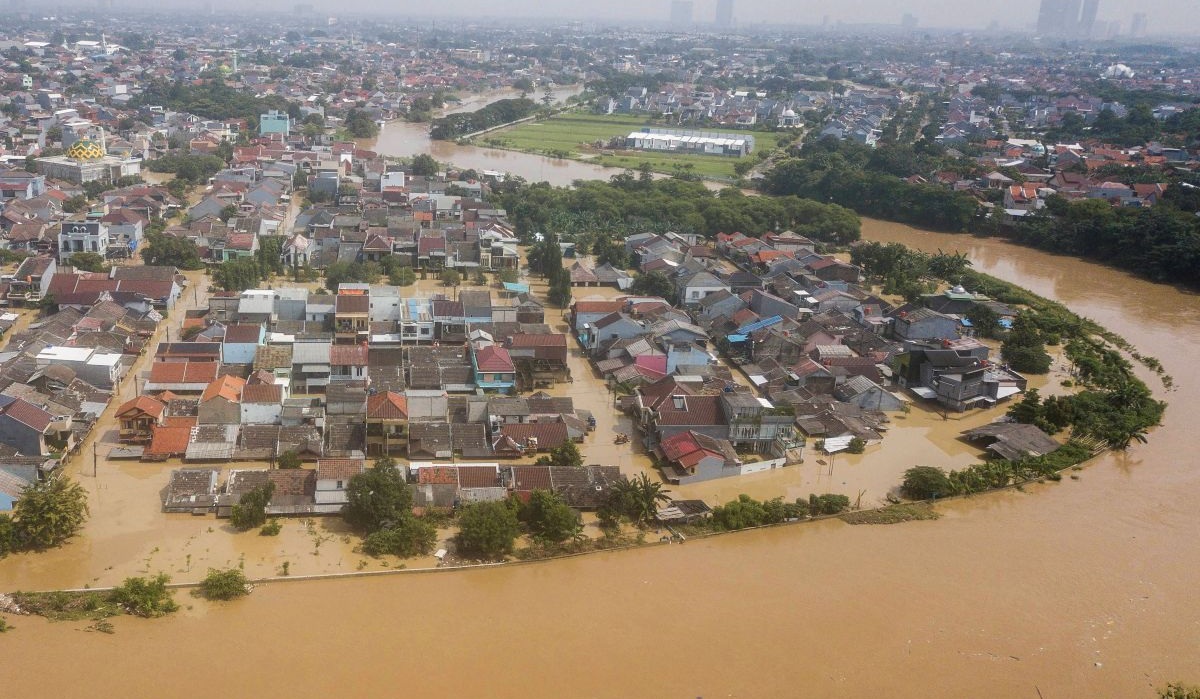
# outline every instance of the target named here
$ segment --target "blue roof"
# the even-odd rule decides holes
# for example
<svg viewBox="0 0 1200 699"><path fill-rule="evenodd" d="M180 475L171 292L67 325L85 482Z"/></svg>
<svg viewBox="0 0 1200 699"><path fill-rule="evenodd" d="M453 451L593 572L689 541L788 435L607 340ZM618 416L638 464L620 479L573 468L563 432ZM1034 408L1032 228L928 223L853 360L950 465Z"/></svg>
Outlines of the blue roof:
<svg viewBox="0 0 1200 699"><path fill-rule="evenodd" d="M1006 318L1000 318L997 323L1002 327L1010 329L1012 328L1013 323L1012 319Z"/></svg>
<svg viewBox="0 0 1200 699"><path fill-rule="evenodd" d="M529 293L529 287L527 284L511 283L503 283L503 288L507 291L515 293Z"/></svg>
<svg viewBox="0 0 1200 699"><path fill-rule="evenodd" d="M960 321L963 326L968 327L973 327L973 325L969 319L964 317Z"/></svg>
<svg viewBox="0 0 1200 699"><path fill-rule="evenodd" d="M784 317L776 315L771 317L754 322L741 327L737 330L737 334L741 334L746 335L782 322Z"/></svg>
<svg viewBox="0 0 1200 699"><path fill-rule="evenodd" d="M747 341L749 335L741 334L731 334L727 336L727 340L732 343L743 342Z"/></svg>

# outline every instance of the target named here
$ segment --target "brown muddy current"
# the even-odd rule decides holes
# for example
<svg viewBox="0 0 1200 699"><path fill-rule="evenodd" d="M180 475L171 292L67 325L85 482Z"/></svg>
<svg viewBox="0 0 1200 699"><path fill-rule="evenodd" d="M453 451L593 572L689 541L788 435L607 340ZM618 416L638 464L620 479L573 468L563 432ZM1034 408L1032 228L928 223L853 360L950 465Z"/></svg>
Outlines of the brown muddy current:
<svg viewBox="0 0 1200 699"><path fill-rule="evenodd" d="M1075 480L943 504L941 520L886 527L854 527L833 521L533 565L461 572L260 585L247 600L213 606L177 592L184 611L162 620L117 619L115 636L82 632L85 623L57 623L7 615L15 630L0 636L4 694L13 697L126 696L194 697L219 691L236 696L275 696L834 697L1152 697L1154 688L1173 680L1200 682L1200 513L1200 471L1195 446L1200 303L1195 296L1100 267L997 242L921 232L903 226L863 219L865 238L968 253L978 268L1064 302L1160 358L1179 387L1164 396L1172 407L1148 444L1097 459ZM62 551L0 561L0 589L108 583L130 574L167 569L180 580L196 580L207 566L246 562L248 571L266 574L288 550L295 573L343 569L357 558L336 529L310 531L291 521L278 542L256 543L209 520L151 514L143 501L164 484L162 467L124 466L86 486L105 517ZM765 476L764 484L720 483L709 496L745 490L764 497L772 487L800 496L813 487L782 470ZM882 446L894 473L933 454L904 437ZM876 495L882 493L860 463L837 467ZM607 399L578 384L562 388L586 406ZM146 531L162 530L164 552L145 548ZM966 451L947 454L947 464L971 457ZM620 465L628 472L640 457L628 455ZM600 430L623 429L608 417Z"/></svg>

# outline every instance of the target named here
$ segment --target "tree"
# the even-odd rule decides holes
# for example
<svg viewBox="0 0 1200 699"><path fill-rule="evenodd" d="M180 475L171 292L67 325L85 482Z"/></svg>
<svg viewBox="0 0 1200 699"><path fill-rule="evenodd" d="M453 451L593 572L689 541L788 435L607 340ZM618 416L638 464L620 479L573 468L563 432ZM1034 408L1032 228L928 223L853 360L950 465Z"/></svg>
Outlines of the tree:
<svg viewBox="0 0 1200 699"><path fill-rule="evenodd" d="M164 616L177 610L179 605L174 601L171 591L167 586L171 578L163 572L152 578L130 577L112 591L112 600L126 609L130 614L148 618Z"/></svg>
<svg viewBox="0 0 1200 699"><path fill-rule="evenodd" d="M388 456L376 460L372 467L350 479L347 489L348 501L342 511L343 517L350 526L361 532L371 533L392 527L412 517L412 497L411 490L395 466L395 461Z"/></svg>
<svg viewBox="0 0 1200 699"><path fill-rule="evenodd" d="M219 217L222 222L227 222L238 215L238 207L232 203L222 208L219 213Z"/></svg>
<svg viewBox="0 0 1200 699"><path fill-rule="evenodd" d="M224 569L226 570L210 569L200 585L200 594L207 599L212 600L228 601L249 594L249 588L247 579L243 571L237 568Z"/></svg>
<svg viewBox="0 0 1200 699"><path fill-rule="evenodd" d="M199 252L194 242L189 239L158 234L146 236L147 243L141 252L144 261L147 265L158 266L170 266L185 270L194 270L204 268L204 263L200 260Z"/></svg>
<svg viewBox="0 0 1200 699"><path fill-rule="evenodd" d="M919 466L908 469L905 473L901 488L901 490L905 496L915 500L922 500L953 495L955 489L944 471L939 468L927 466Z"/></svg>
<svg viewBox="0 0 1200 699"><path fill-rule="evenodd" d="M365 537L363 544L363 551L372 557L388 554L404 558L431 553L437 541L437 529L430 523L414 516L409 516L388 527L372 533Z"/></svg>
<svg viewBox="0 0 1200 699"><path fill-rule="evenodd" d="M17 549L17 539L16 528L10 516L6 514L0 514L0 559Z"/></svg>
<svg viewBox="0 0 1200 699"><path fill-rule="evenodd" d="M104 257L97 253L91 252L76 252L71 255L69 265L79 271L92 272L102 272L106 270L107 266Z"/></svg>
<svg viewBox="0 0 1200 699"><path fill-rule="evenodd" d="M453 269L444 269L440 276L442 284L446 286L458 286L461 282L461 274L457 271Z"/></svg>
<svg viewBox="0 0 1200 699"><path fill-rule="evenodd" d="M550 491L536 489L530 496L529 502L521 508L521 519L526 522L534 536L555 543L561 543L580 534L582 527L579 514L564 502L560 496Z"/></svg>
<svg viewBox="0 0 1200 699"><path fill-rule="evenodd" d="M367 115L365 111L356 108L350 110L347 114L344 121L344 126L347 131L353 138L362 139L373 138L378 135L379 131L378 124Z"/></svg>
<svg viewBox="0 0 1200 699"><path fill-rule="evenodd" d="M214 279L225 291L240 291L257 287L263 278L261 266L258 261L251 257L240 257L231 261L227 261L215 270Z"/></svg>
<svg viewBox="0 0 1200 699"><path fill-rule="evenodd" d="M655 296L668 299L673 295L674 289L671 280L664 273L655 271L640 275L636 278L630 288L632 293L645 296Z"/></svg>
<svg viewBox="0 0 1200 699"><path fill-rule="evenodd" d="M60 545L76 533L88 516L87 495L83 488L65 476L53 476L41 481L36 481L22 489L13 511L15 542L22 548L40 550Z"/></svg>
<svg viewBox="0 0 1200 699"><path fill-rule="evenodd" d="M854 437L849 443L846 450L850 454L861 454L865 452L866 442L862 438Z"/></svg>
<svg viewBox="0 0 1200 699"><path fill-rule="evenodd" d="M459 517L460 530L456 538L460 552L491 559L501 557L511 552L515 541L520 532L520 525L515 511L508 503L500 501L474 503L464 507Z"/></svg>
<svg viewBox="0 0 1200 699"><path fill-rule="evenodd" d="M571 439L567 439L558 447L552 450L551 455L551 460L554 465L570 467L580 467L583 463L583 458L575 442Z"/></svg>
<svg viewBox="0 0 1200 699"><path fill-rule="evenodd" d="M87 210L89 203L88 198L84 195L77 195L63 202L62 207L63 212L68 213L79 213Z"/></svg>
<svg viewBox="0 0 1200 699"><path fill-rule="evenodd" d="M670 501L669 491L663 489L661 482L652 481L647 474L641 473L633 479L622 479L615 484L610 495L609 507L614 511L630 519L635 525L642 526L648 525L656 518L658 505Z"/></svg>
<svg viewBox="0 0 1200 699"><path fill-rule="evenodd" d="M233 506L231 516L231 522L237 530L245 531L262 525L267 521L266 508L274 491L274 482L268 482L243 494L238 503Z"/></svg>
<svg viewBox="0 0 1200 699"><path fill-rule="evenodd" d="M293 450L288 450L279 456L277 464L280 469L297 469L301 467L301 459L298 453Z"/></svg>
<svg viewBox="0 0 1200 699"><path fill-rule="evenodd" d="M1041 374L1048 373L1053 360L1045 350L1044 340L1033 316L1030 312L1021 312L1014 320L1012 328L1006 335L1001 347L1001 356L1013 369L1019 372Z"/></svg>
<svg viewBox="0 0 1200 699"><path fill-rule="evenodd" d="M408 174L414 176L424 176L428 177L437 175L440 169L439 163L429 155L422 153L413 157L408 169Z"/></svg>
<svg viewBox="0 0 1200 699"><path fill-rule="evenodd" d="M414 271L411 267L399 267L389 274L389 283L394 286L410 286L414 284L416 280L416 275Z"/></svg>
<svg viewBox="0 0 1200 699"><path fill-rule="evenodd" d="M979 303L975 303L968 309L966 316L978 336L988 338L996 338L1000 330L999 316L993 309L986 305Z"/></svg>

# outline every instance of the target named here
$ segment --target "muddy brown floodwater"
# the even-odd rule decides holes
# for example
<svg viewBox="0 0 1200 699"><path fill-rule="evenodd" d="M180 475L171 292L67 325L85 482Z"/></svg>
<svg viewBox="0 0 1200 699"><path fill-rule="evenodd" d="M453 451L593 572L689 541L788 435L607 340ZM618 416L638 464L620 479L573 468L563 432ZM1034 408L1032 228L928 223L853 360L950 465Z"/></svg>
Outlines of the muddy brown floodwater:
<svg viewBox="0 0 1200 699"><path fill-rule="evenodd" d="M920 232L893 224L864 220L864 237L935 249L966 251L978 268L1064 302L1159 357L1179 387L1168 395L1146 378L1173 405L1147 445L1100 457L1074 480L942 504L942 520L887 527L855 527L832 521L541 564L475 571L260 586L244 601L211 606L179 594L187 609L172 618L150 621L117 619L115 636L81 633L79 625L9 617L17 629L0 637L6 693L15 696L201 696L216 682L255 696L409 696L736 697L1152 697L1154 688L1173 680L1200 681L1200 537L1200 472L1194 441L1200 381L1194 339L1200 336L1200 300L1194 295L1135 279L1110 269L988 240ZM608 399L564 387L583 405ZM13 573L11 560L0 564L0 590Z"/></svg>

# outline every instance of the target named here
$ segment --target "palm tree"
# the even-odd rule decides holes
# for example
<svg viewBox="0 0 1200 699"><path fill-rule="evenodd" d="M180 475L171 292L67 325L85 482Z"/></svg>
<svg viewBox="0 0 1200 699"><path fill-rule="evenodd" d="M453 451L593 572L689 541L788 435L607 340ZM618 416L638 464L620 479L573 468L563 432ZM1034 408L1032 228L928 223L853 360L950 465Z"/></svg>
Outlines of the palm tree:
<svg viewBox="0 0 1200 699"><path fill-rule="evenodd" d="M663 483L651 480L647 474L641 473L632 480L624 479L616 483L613 490L614 508L630 518L635 525L641 526L650 524L655 518L658 504L670 501L669 491L663 489Z"/></svg>

